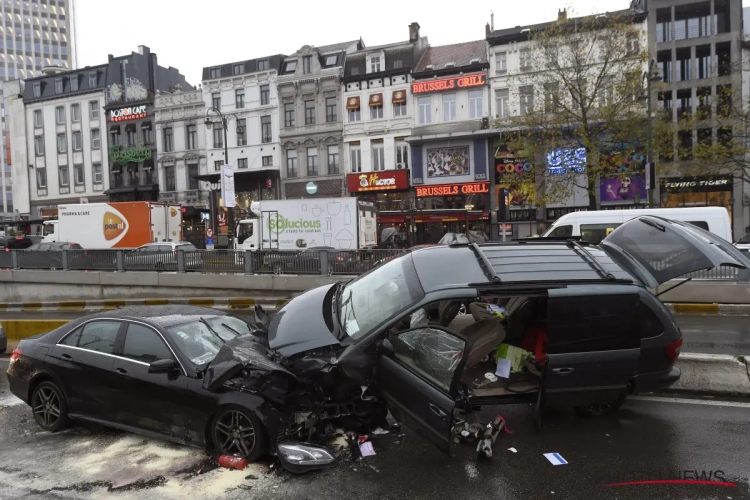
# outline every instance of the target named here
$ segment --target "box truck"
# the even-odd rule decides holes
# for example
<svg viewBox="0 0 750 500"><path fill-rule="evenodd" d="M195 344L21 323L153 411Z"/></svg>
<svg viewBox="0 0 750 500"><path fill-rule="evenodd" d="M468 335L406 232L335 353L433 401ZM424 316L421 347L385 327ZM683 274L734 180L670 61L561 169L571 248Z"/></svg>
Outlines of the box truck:
<svg viewBox="0 0 750 500"><path fill-rule="evenodd" d="M80 244L84 249L131 249L153 242L182 241L182 213L180 205L141 201L134 202L120 202L60 205L58 209L58 219L44 222L43 242L72 242Z"/></svg>
<svg viewBox="0 0 750 500"><path fill-rule="evenodd" d="M316 199L274 200L253 202L250 207L255 218L240 220L237 225L234 250L299 250L315 247L331 247L342 250L359 249L376 245L377 226L376 221L376 210L373 204L359 201L355 198L320 198Z"/></svg>

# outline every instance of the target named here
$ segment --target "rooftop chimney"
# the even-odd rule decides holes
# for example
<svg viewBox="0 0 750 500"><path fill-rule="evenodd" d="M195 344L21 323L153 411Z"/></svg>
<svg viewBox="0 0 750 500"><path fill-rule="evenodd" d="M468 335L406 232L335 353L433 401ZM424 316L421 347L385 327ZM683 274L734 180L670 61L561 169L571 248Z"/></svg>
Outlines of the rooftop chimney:
<svg viewBox="0 0 750 500"><path fill-rule="evenodd" d="M566 8L561 9L563 10L558 10L558 20L559 22L568 20L567 19L567 12Z"/></svg>
<svg viewBox="0 0 750 500"><path fill-rule="evenodd" d="M491 24L487 23L485 29L485 33L487 38L490 37L491 33L490 25Z"/></svg>
<svg viewBox="0 0 750 500"><path fill-rule="evenodd" d="M416 42L420 37L419 30L420 32L420 25L416 22L414 22L409 25L409 41L412 42Z"/></svg>
<svg viewBox="0 0 750 500"><path fill-rule="evenodd" d="M59 66L55 66L49 65L51 66L46 66L42 68L42 72L45 76L49 76L57 74L62 72L66 70L63 67Z"/></svg>
<svg viewBox="0 0 750 500"><path fill-rule="evenodd" d="M494 30L494 11L491 11L491 19L490 28L493 32Z"/></svg>

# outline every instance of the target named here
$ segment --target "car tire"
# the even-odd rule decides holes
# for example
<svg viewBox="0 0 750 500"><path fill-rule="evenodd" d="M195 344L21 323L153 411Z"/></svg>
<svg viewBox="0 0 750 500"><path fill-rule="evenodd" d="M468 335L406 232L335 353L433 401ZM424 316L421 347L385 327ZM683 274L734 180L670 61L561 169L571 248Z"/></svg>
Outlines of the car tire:
<svg viewBox="0 0 750 500"><path fill-rule="evenodd" d="M211 437L214 447L219 453L233 455L239 454L251 462L255 461L266 453L267 443L266 431L259 419L251 411L239 406L229 406L221 409L214 417L211 424ZM248 442L251 436L253 441Z"/></svg>
<svg viewBox="0 0 750 500"><path fill-rule="evenodd" d="M612 402L607 404L580 406L574 407L574 410L579 417L589 418L592 417L612 415L618 411L624 403L626 399L626 395L624 393Z"/></svg>
<svg viewBox="0 0 750 500"><path fill-rule="evenodd" d="M67 413L67 403L63 394L59 387L54 382L46 381L39 384L34 390L30 399L32 411L37 424L44 430L50 432L56 432L63 429L68 425L69 421Z"/></svg>

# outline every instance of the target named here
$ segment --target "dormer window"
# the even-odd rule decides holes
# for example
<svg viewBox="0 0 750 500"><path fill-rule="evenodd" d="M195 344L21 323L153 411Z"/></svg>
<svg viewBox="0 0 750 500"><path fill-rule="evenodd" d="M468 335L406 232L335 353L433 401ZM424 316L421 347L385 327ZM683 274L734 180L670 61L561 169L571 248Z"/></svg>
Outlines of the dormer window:
<svg viewBox="0 0 750 500"><path fill-rule="evenodd" d="M338 55L336 54L332 54L334 55L330 55L326 56L325 63L326 67L328 67L336 65L338 61Z"/></svg>
<svg viewBox="0 0 750 500"><path fill-rule="evenodd" d="M370 59L370 73L376 73L381 71L381 57L379 56L371 56Z"/></svg>
<svg viewBox="0 0 750 500"><path fill-rule="evenodd" d="M289 60L285 62L283 70L283 74L291 74L295 73L297 64L297 60L295 59L293 60Z"/></svg>
<svg viewBox="0 0 750 500"><path fill-rule="evenodd" d="M393 68L395 69L399 69L403 67L403 61L399 59L400 60L395 60L393 63Z"/></svg>

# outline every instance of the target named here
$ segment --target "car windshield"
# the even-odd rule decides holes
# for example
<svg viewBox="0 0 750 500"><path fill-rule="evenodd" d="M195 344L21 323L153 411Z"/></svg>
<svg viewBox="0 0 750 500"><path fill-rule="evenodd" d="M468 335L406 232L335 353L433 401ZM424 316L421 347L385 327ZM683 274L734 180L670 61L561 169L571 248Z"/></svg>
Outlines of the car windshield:
<svg viewBox="0 0 750 500"><path fill-rule="evenodd" d="M43 236L47 236L54 233L55 231L55 225L51 224L44 224L43 229Z"/></svg>
<svg viewBox="0 0 750 500"><path fill-rule="evenodd" d="M356 340L365 336L375 328L424 296L424 292L419 282L411 255L406 255L386 263L346 285L339 296L339 319L343 328L348 335Z"/></svg>
<svg viewBox="0 0 750 500"><path fill-rule="evenodd" d="M251 335L250 325L240 319L232 316L218 316L200 317L196 316L184 323L168 327L167 330L172 333L173 338L183 353L197 366L206 365L212 361L224 343L238 336Z"/></svg>

